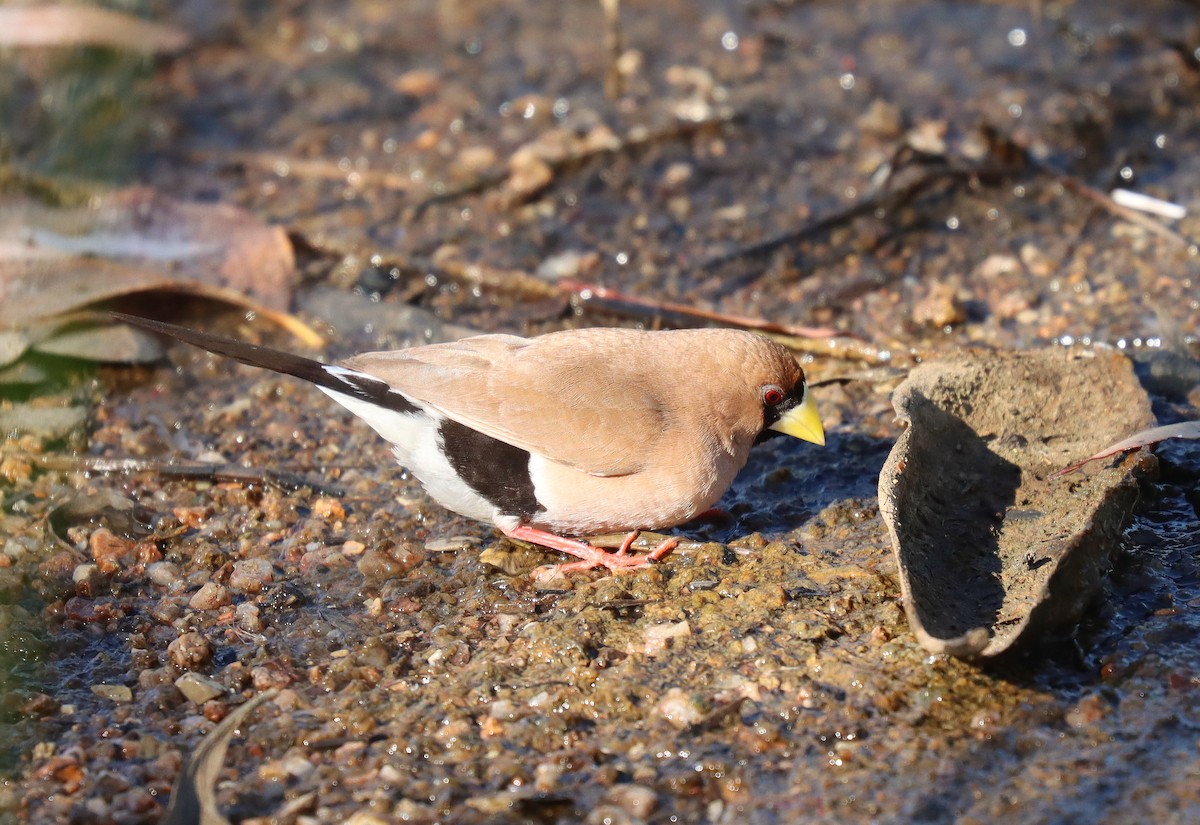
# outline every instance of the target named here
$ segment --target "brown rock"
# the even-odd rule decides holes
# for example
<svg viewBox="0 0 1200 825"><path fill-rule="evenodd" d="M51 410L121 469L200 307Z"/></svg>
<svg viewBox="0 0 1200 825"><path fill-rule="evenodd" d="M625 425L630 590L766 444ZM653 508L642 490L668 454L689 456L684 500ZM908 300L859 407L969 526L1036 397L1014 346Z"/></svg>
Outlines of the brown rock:
<svg viewBox="0 0 1200 825"><path fill-rule="evenodd" d="M930 288L928 294L914 305L911 318L917 325L938 329L942 329L963 323L966 319L965 309L957 294L957 285L950 283L935 283Z"/></svg>
<svg viewBox="0 0 1200 825"><path fill-rule="evenodd" d="M189 600L189 608L196 610L209 610L218 608L229 604L231 600L229 595L228 588L211 581L202 586Z"/></svg>
<svg viewBox="0 0 1200 825"><path fill-rule="evenodd" d="M264 558L241 559L233 564L233 568L228 581L229 587L236 591L246 593L258 593L274 580L274 568L271 562Z"/></svg>
<svg viewBox="0 0 1200 825"><path fill-rule="evenodd" d="M111 575L132 561L134 557L135 543L117 536L106 528L100 528L93 532L89 540L89 547L92 557L100 571L105 575Z"/></svg>
<svg viewBox="0 0 1200 825"><path fill-rule="evenodd" d="M200 633L196 631L191 631L179 637L169 644L167 650L168 659L174 665L183 670L194 670L203 666L211 659L213 652L212 644Z"/></svg>

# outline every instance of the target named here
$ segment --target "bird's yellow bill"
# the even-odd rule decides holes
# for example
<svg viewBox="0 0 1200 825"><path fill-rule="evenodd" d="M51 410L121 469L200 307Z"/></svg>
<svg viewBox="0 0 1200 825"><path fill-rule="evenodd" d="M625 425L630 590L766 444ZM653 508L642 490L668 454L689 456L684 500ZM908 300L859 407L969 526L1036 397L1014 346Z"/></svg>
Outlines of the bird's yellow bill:
<svg viewBox="0 0 1200 825"><path fill-rule="evenodd" d="M810 393L806 392L803 402L785 413L780 419L770 426L770 429L822 446L826 443L824 430L818 411Z"/></svg>

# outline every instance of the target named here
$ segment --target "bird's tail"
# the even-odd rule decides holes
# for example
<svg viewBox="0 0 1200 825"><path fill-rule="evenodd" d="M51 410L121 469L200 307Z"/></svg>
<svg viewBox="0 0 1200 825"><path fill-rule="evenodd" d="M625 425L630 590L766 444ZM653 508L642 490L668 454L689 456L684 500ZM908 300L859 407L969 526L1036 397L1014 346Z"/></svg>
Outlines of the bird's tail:
<svg viewBox="0 0 1200 825"><path fill-rule="evenodd" d="M254 345L180 326L122 313L110 313L115 320L161 334L245 364L296 377L338 394L346 395L392 409L411 405L404 397L395 392L384 382L365 373L339 366L325 364L319 361L269 347Z"/></svg>

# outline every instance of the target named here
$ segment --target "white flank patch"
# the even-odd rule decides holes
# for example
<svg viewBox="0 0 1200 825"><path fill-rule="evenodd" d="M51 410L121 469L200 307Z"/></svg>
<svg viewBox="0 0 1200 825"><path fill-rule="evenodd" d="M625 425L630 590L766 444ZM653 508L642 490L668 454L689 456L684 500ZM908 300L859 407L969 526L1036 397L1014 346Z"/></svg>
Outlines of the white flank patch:
<svg viewBox="0 0 1200 825"><path fill-rule="evenodd" d="M438 430L443 416L417 401L404 397L420 409L420 413L402 413L384 408L367 401L323 387L318 388L363 420L393 446L393 451L399 463L406 467L421 481L430 497L452 512L493 524L499 513L495 507L466 484L452 468L443 451ZM325 367L330 373L355 374L352 370L336 367Z"/></svg>

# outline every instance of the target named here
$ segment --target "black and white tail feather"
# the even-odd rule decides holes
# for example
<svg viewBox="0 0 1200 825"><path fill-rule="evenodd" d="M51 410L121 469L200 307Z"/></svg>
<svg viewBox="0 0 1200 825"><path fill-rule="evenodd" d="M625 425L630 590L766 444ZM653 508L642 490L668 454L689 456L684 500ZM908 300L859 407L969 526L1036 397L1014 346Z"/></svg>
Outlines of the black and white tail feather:
<svg viewBox="0 0 1200 825"><path fill-rule="evenodd" d="M529 514L540 510L529 476L529 453L486 436L448 418L428 404L416 400L372 375L343 366L329 364L268 347L254 345L138 316L112 313L113 318L258 368L293 376L311 383L376 430L392 447L397 461L414 473L434 499L452 511L478 520L500 524L518 523L512 513ZM490 462L478 462L479 455L489 455Z"/></svg>
<svg viewBox="0 0 1200 825"><path fill-rule="evenodd" d="M184 327L121 313L110 313L113 318L125 323L168 336L247 365L297 377L333 393L347 396L387 409L402 413L418 413L418 408L406 396L390 387L387 383L367 374L341 366L325 364L319 361L269 347L250 344Z"/></svg>

